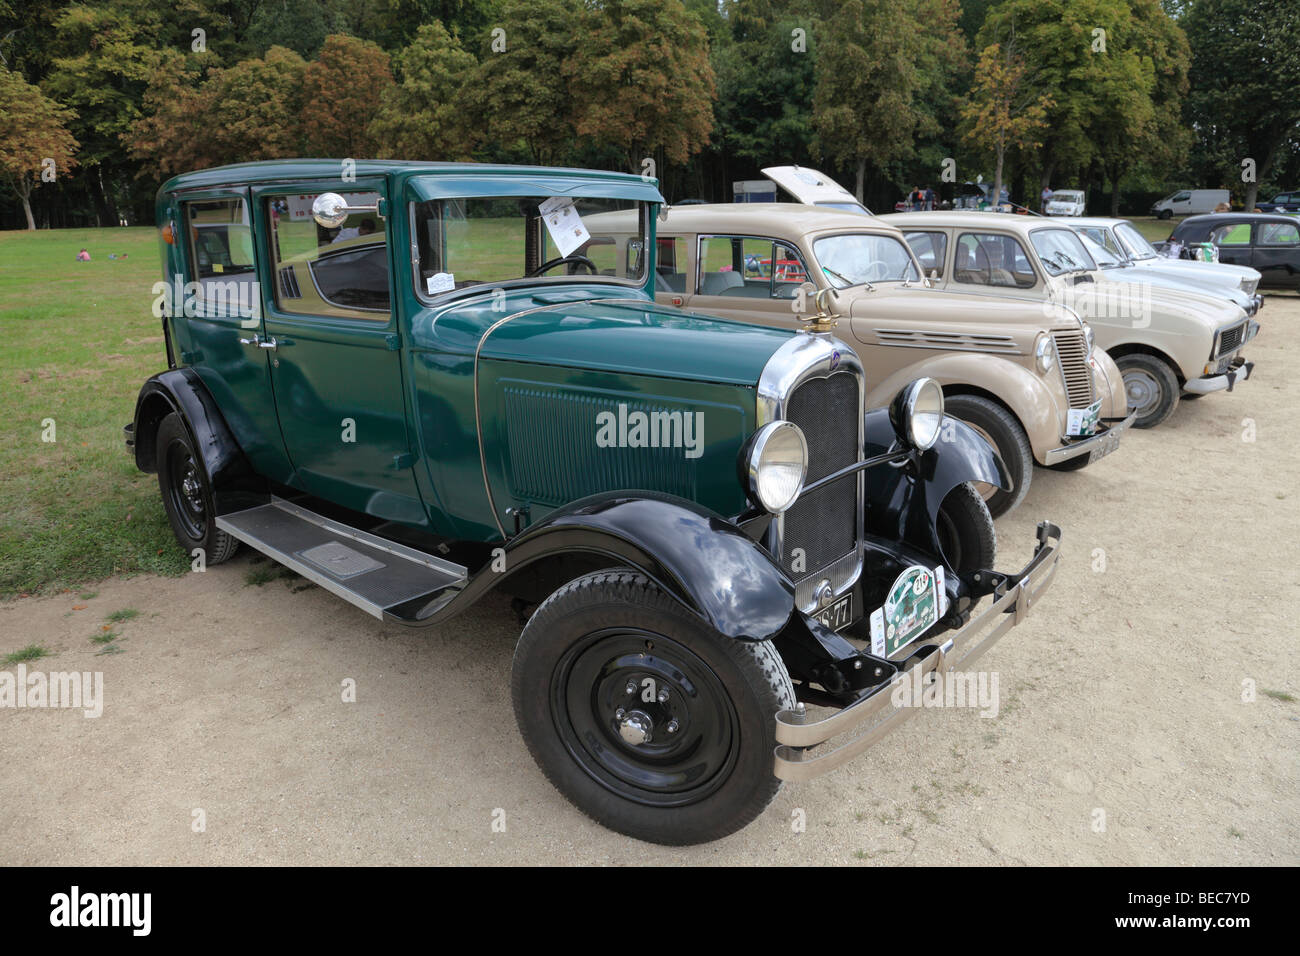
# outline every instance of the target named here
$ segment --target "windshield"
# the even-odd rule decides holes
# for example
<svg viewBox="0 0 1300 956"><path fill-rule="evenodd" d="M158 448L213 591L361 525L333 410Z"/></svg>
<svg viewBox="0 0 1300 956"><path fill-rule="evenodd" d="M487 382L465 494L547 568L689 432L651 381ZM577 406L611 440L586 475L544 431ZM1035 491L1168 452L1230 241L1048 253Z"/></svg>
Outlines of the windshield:
<svg viewBox="0 0 1300 956"><path fill-rule="evenodd" d="M1068 229L1042 229L1031 232L1031 241L1049 275L1057 276L1071 272L1095 269L1095 265L1085 248L1079 235Z"/></svg>
<svg viewBox="0 0 1300 956"><path fill-rule="evenodd" d="M645 238L648 220L644 204L632 200L535 196L432 200L412 204L418 248L418 288L421 293L432 296L483 284L498 284L526 278L562 281L568 279L590 280L593 276L640 284L645 278L647 262ZM595 237L588 231L590 217L599 215L606 224L619 224L619 229L602 229Z"/></svg>
<svg viewBox="0 0 1300 956"><path fill-rule="evenodd" d="M1158 257L1158 253L1148 240L1131 223L1124 222L1116 225L1115 232L1120 242L1127 251L1131 258L1137 260L1154 258Z"/></svg>
<svg viewBox="0 0 1300 956"><path fill-rule="evenodd" d="M1066 190L1058 190L1053 193L1051 197L1053 201L1066 202L1078 202L1082 200L1083 196L1082 192Z"/></svg>
<svg viewBox="0 0 1300 956"><path fill-rule="evenodd" d="M1125 261L1114 253L1104 245L1097 241L1088 233L1081 232L1080 237L1086 250L1099 267L1103 269L1119 268L1125 265Z"/></svg>
<svg viewBox="0 0 1300 956"><path fill-rule="evenodd" d="M846 288L853 285L888 281L919 280L920 274L906 245L894 237L875 234L843 234L817 239L813 245L813 252L829 282L836 288Z"/></svg>

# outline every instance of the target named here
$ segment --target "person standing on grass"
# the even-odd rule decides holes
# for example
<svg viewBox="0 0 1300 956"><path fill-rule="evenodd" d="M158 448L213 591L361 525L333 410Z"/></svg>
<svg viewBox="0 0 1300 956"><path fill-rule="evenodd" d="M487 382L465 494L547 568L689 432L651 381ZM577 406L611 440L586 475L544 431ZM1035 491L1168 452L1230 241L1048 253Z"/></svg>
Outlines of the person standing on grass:
<svg viewBox="0 0 1300 956"><path fill-rule="evenodd" d="M1047 206L1053 194L1053 192L1049 186L1044 186L1044 187L1041 193L1041 202L1040 211L1046 213Z"/></svg>

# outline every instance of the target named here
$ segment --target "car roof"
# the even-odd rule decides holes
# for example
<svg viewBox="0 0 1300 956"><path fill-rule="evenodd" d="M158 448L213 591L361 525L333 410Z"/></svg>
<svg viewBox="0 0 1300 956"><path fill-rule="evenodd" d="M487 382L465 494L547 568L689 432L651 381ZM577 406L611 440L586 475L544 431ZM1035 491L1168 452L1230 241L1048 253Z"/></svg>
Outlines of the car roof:
<svg viewBox="0 0 1300 956"><path fill-rule="evenodd" d="M715 203L673 207L669 210L667 220L657 231L662 232L674 230L695 233L726 233L771 235L776 237L830 231L860 230L891 233L897 237L897 228L875 216L824 206L814 206L797 203Z"/></svg>
<svg viewBox="0 0 1300 956"><path fill-rule="evenodd" d="M160 192L172 192L232 185L243 185L318 179L339 179L344 159L303 158L239 163L190 172L173 177L163 184ZM400 160L353 160L356 177L374 177L397 173L488 176L527 175L531 177L576 176L621 182L645 182L639 175L629 173L570 168L556 168L500 164L404 161Z"/></svg>
<svg viewBox="0 0 1300 956"><path fill-rule="evenodd" d="M1209 225L1248 222L1262 222L1297 223L1297 217L1275 213L1250 213L1244 212L1234 212L1202 214L1185 218L1179 225Z"/></svg>
<svg viewBox="0 0 1300 956"><path fill-rule="evenodd" d="M925 211L882 215L877 218L905 231L914 227L971 228L999 229L1025 234L1035 228L1050 226L1057 228L1068 228L1075 220L1067 222L1057 218L1032 215L970 211Z"/></svg>

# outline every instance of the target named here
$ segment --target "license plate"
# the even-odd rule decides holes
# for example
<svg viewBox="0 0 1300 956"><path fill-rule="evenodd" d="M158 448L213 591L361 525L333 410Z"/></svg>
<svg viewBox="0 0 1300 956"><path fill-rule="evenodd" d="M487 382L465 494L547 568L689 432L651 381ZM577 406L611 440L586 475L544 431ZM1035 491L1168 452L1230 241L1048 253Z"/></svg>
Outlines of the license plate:
<svg viewBox="0 0 1300 956"><path fill-rule="evenodd" d="M889 657L928 631L946 611L946 593L942 566L933 569L918 565L907 568L895 581L889 591L884 605L873 612L870 618L870 629L872 652L876 656Z"/></svg>
<svg viewBox="0 0 1300 956"><path fill-rule="evenodd" d="M1094 462L1113 452L1119 447L1122 427L1114 427L1101 437L1089 453L1089 463Z"/></svg>
<svg viewBox="0 0 1300 956"><path fill-rule="evenodd" d="M1067 435L1074 437L1087 437L1095 433L1100 417L1101 399L1099 399L1085 409L1069 409L1067 415Z"/></svg>
<svg viewBox="0 0 1300 956"><path fill-rule="evenodd" d="M816 614L816 618L827 628L837 631L849 624L851 620L852 602L852 594L850 593Z"/></svg>

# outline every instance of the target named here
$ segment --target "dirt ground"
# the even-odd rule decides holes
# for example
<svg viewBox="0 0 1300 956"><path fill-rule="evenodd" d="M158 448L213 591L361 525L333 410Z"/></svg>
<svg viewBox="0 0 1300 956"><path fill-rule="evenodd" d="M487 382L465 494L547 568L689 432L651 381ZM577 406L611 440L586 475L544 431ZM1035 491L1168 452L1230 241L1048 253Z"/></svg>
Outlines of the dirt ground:
<svg viewBox="0 0 1300 956"><path fill-rule="evenodd" d="M980 663L999 674L1000 712L990 719L971 709L928 710L849 765L810 784L788 785L755 824L715 844L680 850L646 845L602 829L566 803L535 767L516 731L508 693L510 660L519 627L505 599L492 599L446 626L417 632L380 624L326 592L281 579L250 585L251 556L181 579L142 577L104 581L88 601L71 594L0 604L0 654L39 641L56 653L29 669L103 671L105 705L98 720L70 710L0 710L0 864L681 864L1300 864L1300 700L1296 614L1300 607L1300 445L1297 441L1300 297L1271 296L1261 315L1264 332L1249 350L1257 375L1237 391L1184 402L1164 426L1126 436L1117 454L1075 475L1038 471L1025 503L998 524L1001 567L1018 568L1031 553L1034 524L1049 517L1065 531L1061 571L1043 602ZM90 640L110 613L128 607L141 614L116 626L121 653L102 655ZM348 678L355 680L356 702L341 699Z"/></svg>

